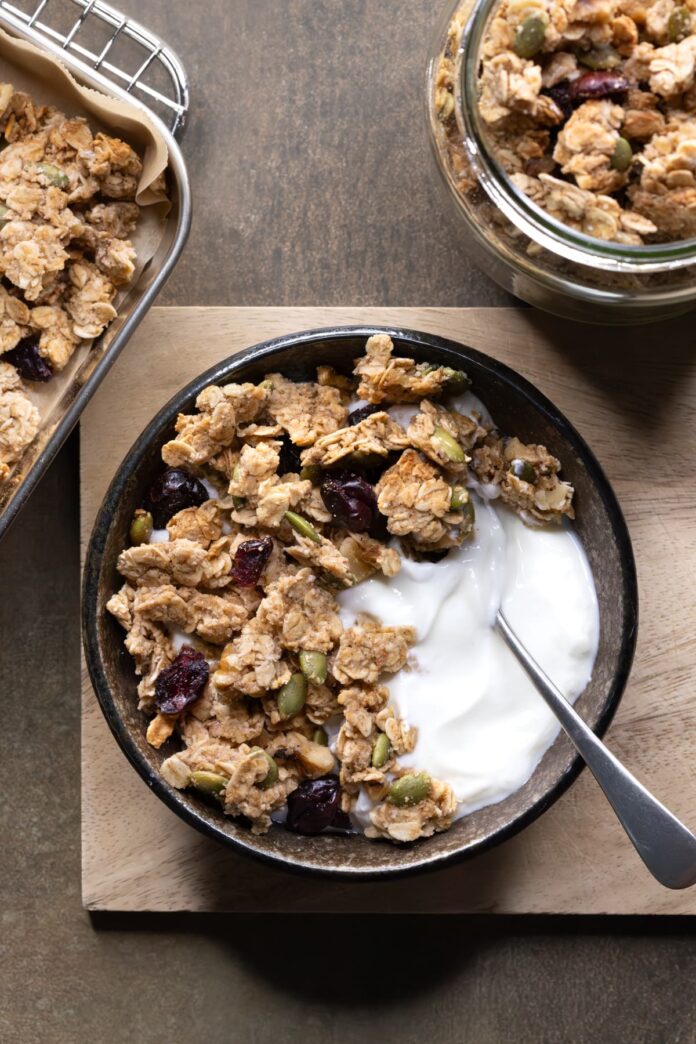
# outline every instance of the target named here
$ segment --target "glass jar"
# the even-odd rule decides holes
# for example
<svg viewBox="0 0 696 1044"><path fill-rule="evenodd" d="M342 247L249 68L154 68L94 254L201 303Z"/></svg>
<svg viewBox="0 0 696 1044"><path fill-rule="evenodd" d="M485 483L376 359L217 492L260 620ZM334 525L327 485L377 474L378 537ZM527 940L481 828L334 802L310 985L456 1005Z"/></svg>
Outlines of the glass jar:
<svg viewBox="0 0 696 1044"><path fill-rule="evenodd" d="M547 311L580 321L622 324L649 322L683 313L696 305L696 239L638 246L630 246L585 235L554 219L516 188L490 152L477 105L477 81L481 43L499 0L461 0L448 8L436 34L428 69L427 98L430 140L446 194L462 226L470 253L481 268L503 288L525 301Z"/></svg>

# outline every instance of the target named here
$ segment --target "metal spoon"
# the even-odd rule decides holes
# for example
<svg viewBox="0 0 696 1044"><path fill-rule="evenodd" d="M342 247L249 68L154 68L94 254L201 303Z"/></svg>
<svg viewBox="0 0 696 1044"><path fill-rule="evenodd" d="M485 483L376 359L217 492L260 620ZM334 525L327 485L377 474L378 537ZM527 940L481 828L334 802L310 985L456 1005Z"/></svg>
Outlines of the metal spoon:
<svg viewBox="0 0 696 1044"><path fill-rule="evenodd" d="M494 626L527 673L593 774L613 808L620 822L648 870L662 885L674 889L686 888L696 883L696 837L632 775L596 736L535 661L499 610Z"/></svg>

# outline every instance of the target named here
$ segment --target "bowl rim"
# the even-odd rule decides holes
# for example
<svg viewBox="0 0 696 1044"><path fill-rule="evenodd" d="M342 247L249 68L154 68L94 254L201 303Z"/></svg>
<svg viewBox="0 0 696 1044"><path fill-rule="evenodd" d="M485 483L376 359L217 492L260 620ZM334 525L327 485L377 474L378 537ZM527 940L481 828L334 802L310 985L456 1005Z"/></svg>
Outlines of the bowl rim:
<svg viewBox="0 0 696 1044"><path fill-rule="evenodd" d="M333 879L375 881L434 871L471 858L511 838L533 822L565 793L586 765L577 754L554 785L512 821L462 849L430 855L404 866L373 867L325 866L259 850L251 838L233 837L178 799L178 792L169 786L140 751L117 708L100 654L97 620L99 585L105 543L114 513L129 478L143 460L160 428L171 420L209 384L232 379L249 361L271 357L288 348L298 348L316 341L331 341L385 334L403 345L447 350L464 356L526 398L549 420L580 457L608 515L619 554L624 610L621 623L622 647L619 651L619 665L593 730L601 738L612 721L630 674L636 646L638 622L638 591L636 567L630 536L617 496L589 445L565 416L538 388L507 364L451 338L405 328L362 324L311 329L284 335L254 344L216 363L180 389L161 407L135 440L117 468L96 515L85 556L82 589L82 631L84 655L92 687L110 729L125 756L151 790L184 821L208 837L275 868L300 874Z"/></svg>

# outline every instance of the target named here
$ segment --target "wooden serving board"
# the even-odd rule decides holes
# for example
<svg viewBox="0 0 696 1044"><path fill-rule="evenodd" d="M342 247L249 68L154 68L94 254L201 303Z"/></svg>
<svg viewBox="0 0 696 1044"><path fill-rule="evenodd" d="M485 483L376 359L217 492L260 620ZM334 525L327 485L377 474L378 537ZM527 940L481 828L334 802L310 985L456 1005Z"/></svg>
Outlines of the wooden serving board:
<svg viewBox="0 0 696 1044"><path fill-rule="evenodd" d="M329 325L375 323L428 331L460 340L507 362L540 387L571 419L590 443L615 486L629 524L637 558L641 599L640 636L632 677L608 737L613 749L679 816L696 826L696 645L696 411L696 363L690 319L643 329L621 330L565 324L531 310L496 309L272 308L156 308L151 312L82 419L82 536L86 543L99 504L116 467L135 437L164 402L195 375L241 348L284 333ZM645 872L588 771L552 809L514 839L468 863L430 875L375 884L326 881L274 871L201 836L167 809L138 777L112 739L86 676L82 686L83 902L89 909L131 911L332 911L679 914L696 914L696 889L676 893L660 888Z"/></svg>

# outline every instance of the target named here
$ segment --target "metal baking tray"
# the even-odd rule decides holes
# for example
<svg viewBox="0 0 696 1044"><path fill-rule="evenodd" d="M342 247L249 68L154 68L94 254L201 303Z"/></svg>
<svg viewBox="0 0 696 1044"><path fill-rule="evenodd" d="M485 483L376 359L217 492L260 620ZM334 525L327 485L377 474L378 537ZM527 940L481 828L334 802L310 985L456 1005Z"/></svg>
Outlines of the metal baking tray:
<svg viewBox="0 0 696 1044"><path fill-rule="evenodd" d="M172 204L159 248L119 303L118 315L95 342L55 406L44 419L35 441L28 447L7 483L0 487L0 540L28 499L108 371L143 318L172 271L185 245L191 222L191 194L185 163L175 137L183 132L189 105L189 91L185 69L174 51L146 28L100 0L0 0L0 28L58 57L80 83L144 109L154 121L169 151L168 189Z"/></svg>

